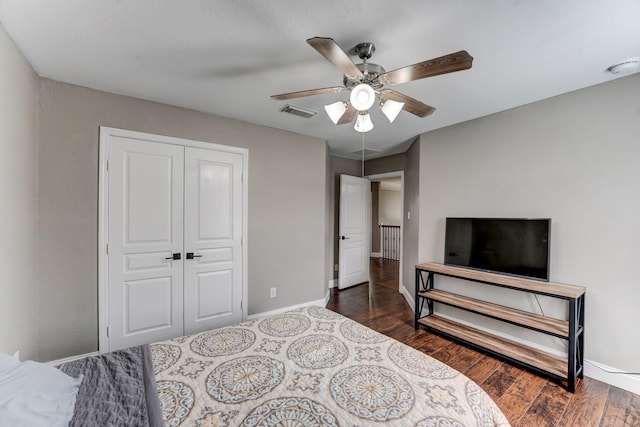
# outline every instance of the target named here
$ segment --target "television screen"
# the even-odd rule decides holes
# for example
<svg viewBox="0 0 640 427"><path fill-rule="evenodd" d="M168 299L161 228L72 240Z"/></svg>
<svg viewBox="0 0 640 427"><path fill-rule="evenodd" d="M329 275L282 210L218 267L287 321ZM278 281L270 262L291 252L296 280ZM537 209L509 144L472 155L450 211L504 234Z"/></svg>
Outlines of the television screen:
<svg viewBox="0 0 640 427"><path fill-rule="evenodd" d="M549 281L550 230L552 219L472 218L446 218L445 248L444 264L446 264Z"/></svg>

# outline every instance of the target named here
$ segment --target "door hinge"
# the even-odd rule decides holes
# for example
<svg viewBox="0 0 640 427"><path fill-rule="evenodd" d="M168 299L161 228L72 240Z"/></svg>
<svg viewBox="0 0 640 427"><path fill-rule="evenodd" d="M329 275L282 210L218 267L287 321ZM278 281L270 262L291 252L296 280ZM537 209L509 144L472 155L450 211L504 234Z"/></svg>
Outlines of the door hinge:
<svg viewBox="0 0 640 427"><path fill-rule="evenodd" d="M106 247L106 253L108 256L109 252L109 245L107 242Z"/></svg>
<svg viewBox="0 0 640 427"><path fill-rule="evenodd" d="M107 326L106 331L106 335L108 339L109 336L109 327Z"/></svg>
<svg viewBox="0 0 640 427"><path fill-rule="evenodd" d="M240 307L242 311L243 308L243 301L240 301Z"/></svg>
<svg viewBox="0 0 640 427"><path fill-rule="evenodd" d="M106 163L106 170L108 173L109 169L109 160L107 160Z"/></svg>

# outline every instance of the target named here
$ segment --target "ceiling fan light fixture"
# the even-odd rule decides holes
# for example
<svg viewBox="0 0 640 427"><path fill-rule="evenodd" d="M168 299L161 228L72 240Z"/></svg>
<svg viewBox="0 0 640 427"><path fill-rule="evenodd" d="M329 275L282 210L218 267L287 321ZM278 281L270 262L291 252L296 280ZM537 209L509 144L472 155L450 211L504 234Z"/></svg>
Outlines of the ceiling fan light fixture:
<svg viewBox="0 0 640 427"><path fill-rule="evenodd" d="M334 124L337 124L341 117L343 116L347 109L347 104L343 101L339 101L334 103L326 105L324 107L327 114Z"/></svg>
<svg viewBox="0 0 640 427"><path fill-rule="evenodd" d="M354 127L355 131L363 133L368 132L372 130L374 126L371 120L369 113L365 111L358 114Z"/></svg>
<svg viewBox="0 0 640 427"><path fill-rule="evenodd" d="M390 123L393 123L404 106L404 103L391 100L386 100L381 103L380 107L385 116L387 117Z"/></svg>
<svg viewBox="0 0 640 427"><path fill-rule="evenodd" d="M375 102L376 95L374 90L369 84L361 83L354 87L351 92L350 97L350 101L353 107L357 110L361 112L366 112L372 107Z"/></svg>
<svg viewBox="0 0 640 427"><path fill-rule="evenodd" d="M473 58L467 51L463 50L403 67L387 72L382 66L368 62L376 47L371 43L360 43L347 53L331 37L311 37L306 42L341 72L343 86L326 87L272 95L271 98L277 100L286 100L310 96L350 91L349 101L325 105L325 110L334 124L340 125L352 122L356 118L354 129L359 132L368 132L374 128L369 112L376 102L389 121L393 123L401 110L422 118L434 113L435 108L386 87L426 78L471 69ZM631 64L617 64L609 69L613 74L631 68ZM363 62L356 65L349 56L355 52Z"/></svg>

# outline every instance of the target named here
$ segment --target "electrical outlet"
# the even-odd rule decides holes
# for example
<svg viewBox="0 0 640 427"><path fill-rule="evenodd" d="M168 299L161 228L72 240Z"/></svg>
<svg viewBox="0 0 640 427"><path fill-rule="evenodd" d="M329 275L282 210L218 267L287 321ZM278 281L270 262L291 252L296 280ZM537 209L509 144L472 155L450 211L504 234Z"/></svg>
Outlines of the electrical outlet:
<svg viewBox="0 0 640 427"><path fill-rule="evenodd" d="M270 298L275 298L276 296L276 287L272 287L271 289L270 287Z"/></svg>

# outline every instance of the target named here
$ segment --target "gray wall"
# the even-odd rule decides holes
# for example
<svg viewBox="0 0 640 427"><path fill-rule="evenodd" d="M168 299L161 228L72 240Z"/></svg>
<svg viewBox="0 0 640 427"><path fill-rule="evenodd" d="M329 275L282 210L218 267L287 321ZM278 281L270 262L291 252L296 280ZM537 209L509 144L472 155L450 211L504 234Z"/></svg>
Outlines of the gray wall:
<svg viewBox="0 0 640 427"><path fill-rule="evenodd" d="M325 168L326 172L325 179L325 219L324 274L324 291L327 295L329 291L329 282L334 278L333 265L333 241L334 237L333 233L334 223L334 204L333 200L334 188L334 178L330 172L331 168L331 157L327 149L325 160Z"/></svg>
<svg viewBox="0 0 640 427"><path fill-rule="evenodd" d="M380 253L380 230L379 226L380 196L380 182L371 182L371 253Z"/></svg>
<svg viewBox="0 0 640 427"><path fill-rule="evenodd" d="M37 288L35 264L36 242L36 115L37 77L4 28L0 26L0 211L0 297L0 352L11 354L19 350L21 358L32 358L37 356Z"/></svg>
<svg viewBox="0 0 640 427"><path fill-rule="evenodd" d="M640 368L639 310L640 292L640 219L640 74L628 77L422 135L420 146L420 228L419 261L443 261L444 217L451 216L552 217L551 250L551 281L587 286L585 358L625 371L638 372ZM510 298L510 303L537 310L534 301L519 294L497 293L490 287L465 284L454 284L469 293L480 293L489 298ZM542 305L547 313L565 314L551 302L543 300ZM500 330L509 333L508 329L495 325Z"/></svg>
<svg viewBox="0 0 640 427"><path fill-rule="evenodd" d="M323 299L325 295L326 143L322 140L179 108L106 93L41 78L38 111L39 148L38 153L39 195L38 208L38 280L41 285L38 308L39 318L39 359L46 360L97 350L97 254L98 131L100 125L249 148L248 237L248 313L253 314L301 303ZM269 299L269 287L278 287L277 298Z"/></svg>
<svg viewBox="0 0 640 427"><path fill-rule="evenodd" d="M419 138L409 148L406 153L406 164L404 174L404 211L402 228L403 232L403 260L402 264L403 274L403 285L406 290L413 297L415 297L415 265L419 262L418 259L420 220L420 165L421 159L420 152L421 150Z"/></svg>
<svg viewBox="0 0 640 427"><path fill-rule="evenodd" d="M389 172L403 171L405 169L406 159L406 153L401 153L369 160L365 161L365 176L374 175Z"/></svg>
<svg viewBox="0 0 640 427"><path fill-rule="evenodd" d="M401 225L402 219L402 211L401 190L392 190L380 188L379 193L379 221L386 225Z"/></svg>

